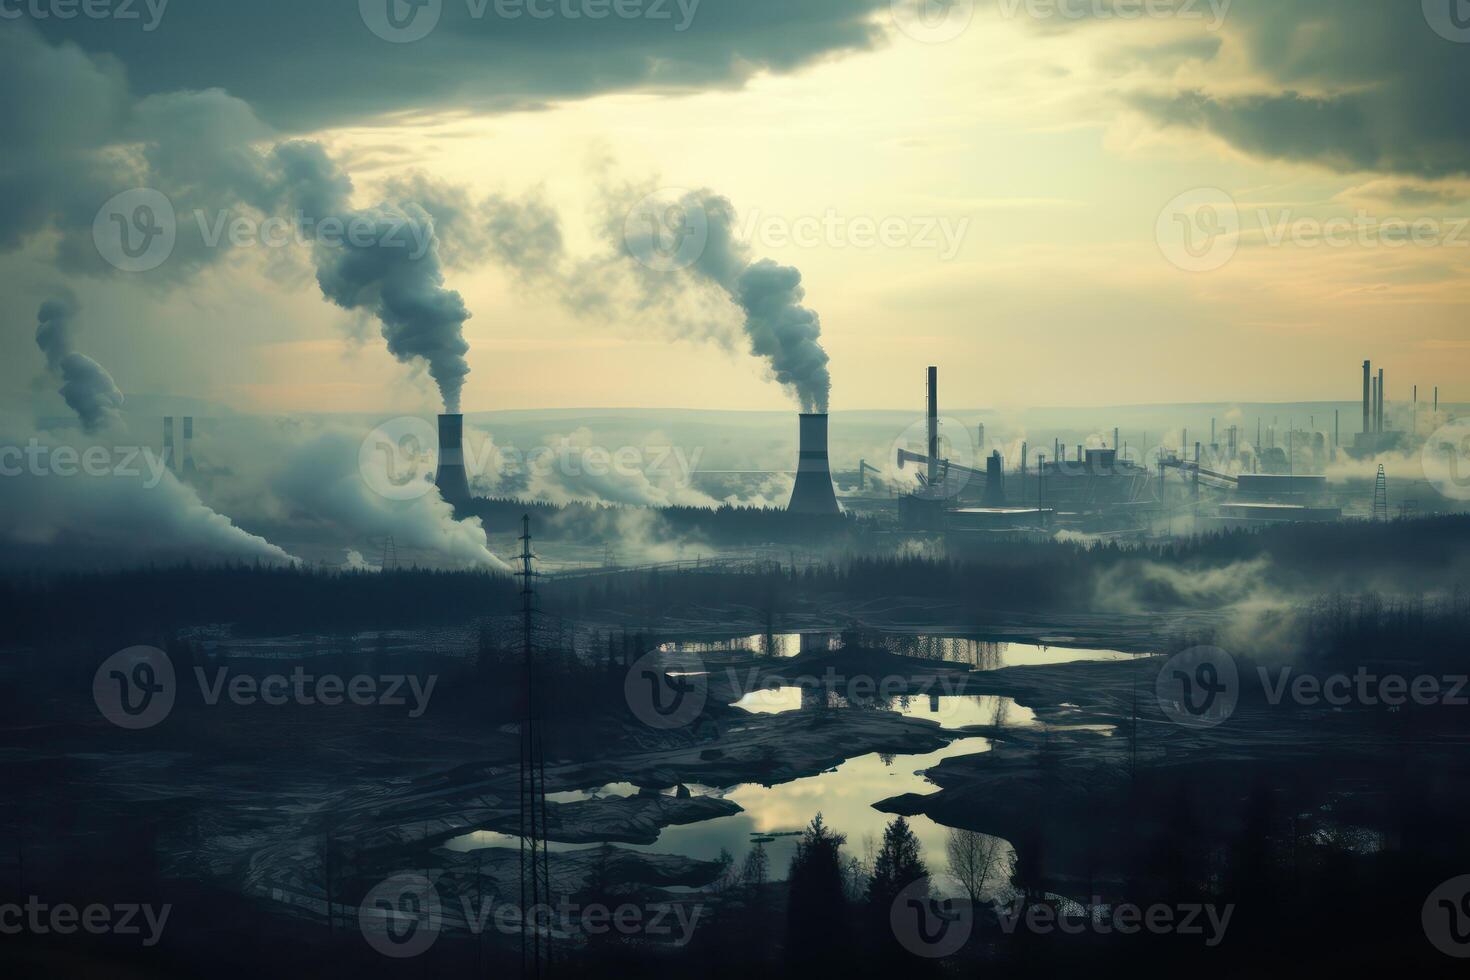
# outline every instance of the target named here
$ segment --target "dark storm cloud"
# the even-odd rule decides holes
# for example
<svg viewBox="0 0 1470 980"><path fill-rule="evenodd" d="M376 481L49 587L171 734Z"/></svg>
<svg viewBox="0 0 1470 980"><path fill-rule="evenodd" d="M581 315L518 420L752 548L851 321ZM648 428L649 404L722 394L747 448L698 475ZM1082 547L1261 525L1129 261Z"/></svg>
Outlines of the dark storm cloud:
<svg viewBox="0 0 1470 980"><path fill-rule="evenodd" d="M1270 158L1312 162L1342 171L1377 171L1433 178L1470 173L1470 114L1465 107L1465 93L1470 87L1470 45L1449 41L1431 28L1420 3L1347 3L1336 0L1294 0L1280 3L1236 3L1229 12L1227 43L1242 45L1261 92L1243 95L1233 83L1231 95L1212 91L1208 74L1192 90L1136 96L1134 103L1162 123L1207 130L1254 154Z"/></svg>
<svg viewBox="0 0 1470 980"><path fill-rule="evenodd" d="M890 7L884 0L643 0L639 16L569 17L548 0L537 0L537 10L553 9L553 17L532 16L525 4L498 4L493 0L443 0L437 27L413 43L389 43L367 29L357 0L175 0L153 31L125 28L110 20L43 20L37 25L52 40L74 40L89 52L117 57L139 95L219 87L249 102L271 124L284 129L308 129L399 110L436 107L523 108L610 91L643 88L674 90L738 85L762 70L787 71L836 52L872 47L882 32L873 15ZM400 0L369 0L386 5Z"/></svg>

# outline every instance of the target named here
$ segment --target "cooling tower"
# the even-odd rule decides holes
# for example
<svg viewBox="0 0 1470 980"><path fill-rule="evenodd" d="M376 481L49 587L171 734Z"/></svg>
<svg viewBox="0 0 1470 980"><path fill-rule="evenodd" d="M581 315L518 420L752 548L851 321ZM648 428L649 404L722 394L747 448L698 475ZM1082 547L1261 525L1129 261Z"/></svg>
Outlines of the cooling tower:
<svg viewBox="0 0 1470 980"><path fill-rule="evenodd" d="M796 513L830 515L840 514L840 510L834 492L828 457L828 414L800 414L800 441L799 462L796 480L788 510Z"/></svg>
<svg viewBox="0 0 1470 980"><path fill-rule="evenodd" d="M464 463L463 444L463 416L459 414L443 414L438 417L439 451L435 484L444 500L456 508L469 504L470 495Z"/></svg>

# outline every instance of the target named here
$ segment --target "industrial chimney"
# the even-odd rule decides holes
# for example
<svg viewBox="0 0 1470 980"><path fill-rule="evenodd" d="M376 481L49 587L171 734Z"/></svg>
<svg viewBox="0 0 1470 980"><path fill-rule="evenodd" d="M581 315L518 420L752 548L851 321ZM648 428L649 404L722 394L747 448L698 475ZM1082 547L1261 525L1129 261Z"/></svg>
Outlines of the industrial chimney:
<svg viewBox="0 0 1470 980"><path fill-rule="evenodd" d="M438 417L439 450L435 484L444 500L457 509L462 508L470 502L470 494L464 465L463 442L463 416L459 414L443 414Z"/></svg>
<svg viewBox="0 0 1470 980"><path fill-rule="evenodd" d="M937 366L929 366L928 371L927 438L927 483L931 488L937 484L939 475L939 435L937 381Z"/></svg>
<svg viewBox="0 0 1470 980"><path fill-rule="evenodd" d="M193 456L194 418L186 415L182 420L182 470L185 475L191 475L195 473L195 465Z"/></svg>
<svg viewBox="0 0 1470 980"><path fill-rule="evenodd" d="M1362 406L1363 416L1363 430L1365 434L1371 432L1371 361L1365 360L1363 364L1363 402Z"/></svg>
<svg viewBox="0 0 1470 980"><path fill-rule="evenodd" d="M841 513L833 488L828 455L828 414L800 414L800 432L799 463L795 484L788 508L790 512L819 515L835 515Z"/></svg>

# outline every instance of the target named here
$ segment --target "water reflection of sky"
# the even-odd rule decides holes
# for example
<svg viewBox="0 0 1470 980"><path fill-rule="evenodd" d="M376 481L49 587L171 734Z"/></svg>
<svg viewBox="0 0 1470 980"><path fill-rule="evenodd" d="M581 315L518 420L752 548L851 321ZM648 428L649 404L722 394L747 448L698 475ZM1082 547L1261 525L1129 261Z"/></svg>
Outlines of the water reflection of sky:
<svg viewBox="0 0 1470 980"><path fill-rule="evenodd" d="M967 664L980 669L997 669L1002 667L1052 665L1086 661L1128 660L1134 655L1114 650L991 641L979 638L897 633L863 633L849 637L865 647L884 649L895 654ZM844 643L842 634L827 632L758 634L711 640L687 640L664 643L657 649L672 653L717 654L745 653L764 654L768 650L776 656L788 658L804 652L839 650Z"/></svg>
<svg viewBox="0 0 1470 980"><path fill-rule="evenodd" d="M820 810L830 828L847 835L847 853L861 857L880 844L884 827L894 818L873 808L873 803L905 793L931 793L936 787L917 772L934 766L942 759L989 751L989 739L974 737L957 739L938 751L919 755L885 756L873 753L848 760L830 771L769 787L748 783L725 789L691 785L694 794L723 796L739 804L744 812L694 824L665 828L656 843L633 848L710 860L727 850L739 863L751 848L753 838L771 836L765 843L772 878L784 878L795 847L796 835ZM923 857L932 875L942 875L948 868L946 853L947 829L922 815L908 820L921 845ZM447 842L447 848L463 851L492 846L518 846L515 836L493 832L473 832ZM553 802L567 802L599 795L632 795L637 789L627 783L551 795ZM553 845L552 850L567 850L596 845Z"/></svg>
<svg viewBox="0 0 1470 980"><path fill-rule="evenodd" d="M1034 727L1037 719L1032 709L1016 703L1013 698L987 695L914 695L891 698L882 703L860 707L849 706L838 694L828 694L826 707L835 710L890 710L908 717L935 721L945 728L959 728L972 725L990 725L1014 727ZM753 690L734 703L735 707L757 714L783 713L802 709L822 711L822 706L813 701L822 697L821 691L806 691L797 685Z"/></svg>

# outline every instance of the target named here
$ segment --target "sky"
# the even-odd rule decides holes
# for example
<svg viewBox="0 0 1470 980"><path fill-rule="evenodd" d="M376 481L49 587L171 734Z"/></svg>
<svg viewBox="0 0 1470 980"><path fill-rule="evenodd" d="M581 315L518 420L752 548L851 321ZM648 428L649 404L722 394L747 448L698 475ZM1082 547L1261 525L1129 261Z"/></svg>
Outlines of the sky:
<svg viewBox="0 0 1470 980"><path fill-rule="evenodd" d="M1391 399L1438 384L1445 402L1470 400L1470 118L1460 101L1470 79L1470 30L1451 17L1453 1L1183 0L431 0L94 3L90 17L54 0L25 0L0 7L0 88L15 94L0 109L0 313L6 324L0 368L6 411L59 416L61 362L36 345L38 311L47 300L67 305L73 391L103 375L125 396L187 396L245 413L432 412L456 398L466 412L582 406L772 410L803 404L840 410L916 406L926 364L941 365L948 399L968 407L1356 399L1364 357L1389 370ZM341 246L288 223L265 245L262 222L331 216L403 233L404 248ZM120 234L144 236L172 213L167 257L119 253ZM104 412L111 389L97 381L89 404Z"/></svg>

